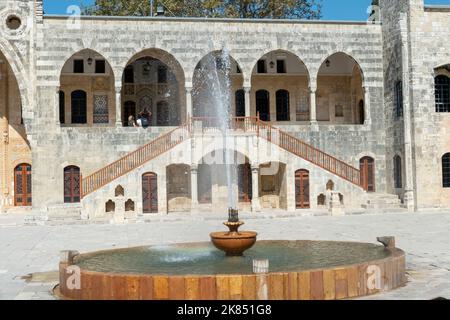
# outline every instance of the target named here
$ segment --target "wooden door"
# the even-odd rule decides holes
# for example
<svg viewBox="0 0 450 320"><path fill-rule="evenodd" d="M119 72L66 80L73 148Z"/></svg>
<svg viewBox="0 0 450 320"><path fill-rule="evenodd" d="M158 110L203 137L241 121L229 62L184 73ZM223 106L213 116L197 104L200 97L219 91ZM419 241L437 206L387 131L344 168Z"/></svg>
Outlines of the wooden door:
<svg viewBox="0 0 450 320"><path fill-rule="evenodd" d="M142 178L142 184L143 206L143 213L158 213L158 205L157 182L157 175L153 173L145 173Z"/></svg>
<svg viewBox="0 0 450 320"><path fill-rule="evenodd" d="M64 203L76 203L80 202L80 169L75 166L71 166L64 168Z"/></svg>
<svg viewBox="0 0 450 320"><path fill-rule="evenodd" d="M238 170L238 180L239 198L239 202L243 202L247 203L251 202L252 198L252 183L251 168L250 164L246 163L248 164L243 164L239 165Z"/></svg>
<svg viewBox="0 0 450 320"><path fill-rule="evenodd" d="M309 209L310 207L310 199L309 176L309 172L306 170L299 170L296 172L295 179L296 201L296 208L299 209Z"/></svg>
<svg viewBox="0 0 450 320"><path fill-rule="evenodd" d="M14 173L14 184L15 188L14 201L15 206L32 206L32 182L31 177L32 179L31 173L32 167L28 164L20 164L15 168Z"/></svg>
<svg viewBox="0 0 450 320"><path fill-rule="evenodd" d="M369 192L375 192L375 162L373 158L369 157L365 157L360 160L361 182L361 184L364 189L365 190Z"/></svg>

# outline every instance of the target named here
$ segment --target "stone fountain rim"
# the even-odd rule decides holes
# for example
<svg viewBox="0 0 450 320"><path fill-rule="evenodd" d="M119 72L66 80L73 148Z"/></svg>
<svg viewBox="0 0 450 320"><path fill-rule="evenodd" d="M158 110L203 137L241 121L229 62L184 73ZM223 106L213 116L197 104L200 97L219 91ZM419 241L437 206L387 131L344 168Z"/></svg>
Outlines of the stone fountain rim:
<svg viewBox="0 0 450 320"><path fill-rule="evenodd" d="M79 267L82 273L93 275L116 276L147 277L159 276L168 277L189 277L189 276L201 278L205 278L225 276L235 276L240 274L229 274L225 273L211 274L192 274L188 273L179 275L175 275L168 273L135 273L131 272L127 273L95 271ZM312 272L353 268L365 265L377 264L389 261L392 259L406 256L406 252L398 248L391 248L385 247L385 250L389 251L389 255L381 259L366 261L345 265L340 265L324 268L298 270L297 272ZM133 247L110 249L89 252L76 255L72 264L68 265L77 265L77 261L81 258L84 258L103 253L123 251L134 249L145 249L161 246L161 244L154 244L156 245L137 246ZM258 243L271 242L312 242L331 243L354 244L361 244L377 246L376 243L372 243L352 241L306 240L258 240ZM172 246L199 245L212 244L209 242L204 242L191 242L168 244L163 246ZM291 273L294 271L281 271L277 272L270 272L266 275L285 274ZM243 273L239 275L245 276L254 275L252 274L245 274Z"/></svg>

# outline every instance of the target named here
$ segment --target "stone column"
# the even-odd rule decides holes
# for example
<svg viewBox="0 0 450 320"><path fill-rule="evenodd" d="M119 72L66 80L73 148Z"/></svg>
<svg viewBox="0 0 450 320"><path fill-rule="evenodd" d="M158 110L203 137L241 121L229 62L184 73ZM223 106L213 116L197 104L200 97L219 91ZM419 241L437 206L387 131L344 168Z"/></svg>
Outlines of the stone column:
<svg viewBox="0 0 450 320"><path fill-rule="evenodd" d="M401 38L402 43L401 47L402 51L402 68L403 72L402 77L403 81L402 86L403 91L404 127L405 170L405 192L404 201L406 206L409 211L415 211L416 205L414 187L414 172L413 158L412 135L412 95L410 89L410 67L409 52L410 48L409 43L408 18L406 13L401 14L400 22Z"/></svg>
<svg viewBox="0 0 450 320"><path fill-rule="evenodd" d="M116 100L116 127L121 127L123 126L122 119L122 113L121 94L121 87L116 87L115 91L116 97L115 102Z"/></svg>
<svg viewBox="0 0 450 320"><path fill-rule="evenodd" d="M314 85L310 85L310 123L313 128L317 128L318 126L317 120L316 101L316 95L317 87L315 83Z"/></svg>
<svg viewBox="0 0 450 320"><path fill-rule="evenodd" d="M56 126L60 126L61 125L60 120L60 102L59 95L60 89L58 86L55 91L55 122ZM64 107L64 111L65 113L65 109Z"/></svg>
<svg viewBox="0 0 450 320"><path fill-rule="evenodd" d="M245 115L246 117L250 117L251 115L251 94L250 96L251 91L251 87L244 87L245 95Z"/></svg>
<svg viewBox="0 0 450 320"><path fill-rule="evenodd" d="M251 167L252 171L252 212L259 212L261 211L259 195L259 166L255 165Z"/></svg>
<svg viewBox="0 0 450 320"><path fill-rule="evenodd" d="M187 86L185 87L186 91L186 119L188 119L193 116L193 108L192 91L192 87Z"/></svg>
<svg viewBox="0 0 450 320"><path fill-rule="evenodd" d="M198 205L198 166L196 165L191 165L190 174L191 172L191 211L196 209Z"/></svg>
<svg viewBox="0 0 450 320"><path fill-rule="evenodd" d="M370 91L368 87L367 86L363 88L364 96L364 118L365 116L364 125L371 125L371 121L370 98Z"/></svg>

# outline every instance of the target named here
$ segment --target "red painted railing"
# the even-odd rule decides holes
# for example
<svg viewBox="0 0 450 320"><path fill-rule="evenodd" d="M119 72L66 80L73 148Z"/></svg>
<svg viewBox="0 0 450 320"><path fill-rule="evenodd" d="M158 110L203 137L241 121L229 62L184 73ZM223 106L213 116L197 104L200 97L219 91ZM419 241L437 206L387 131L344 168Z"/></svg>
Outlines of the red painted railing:
<svg viewBox="0 0 450 320"><path fill-rule="evenodd" d="M82 179L82 197L83 197L93 192L106 185L112 181L124 175L149 161L166 152L190 137L191 128L189 124L185 124L161 136L133 152L125 156L120 159Z"/></svg>
<svg viewBox="0 0 450 320"><path fill-rule="evenodd" d="M361 186L360 170L314 147L268 123L267 123L257 119L258 136L265 139L294 154L320 167L325 170L346 180L358 186Z"/></svg>
<svg viewBox="0 0 450 320"><path fill-rule="evenodd" d="M86 196L102 187L171 149L197 133L203 134L220 132L221 128L221 123L220 119L212 117L205 117L203 118L192 118L185 124L161 136L144 146L86 177L82 177L81 190L82 197ZM238 117L230 119L229 128L235 132L253 133L285 150L298 156L356 185L361 186L360 177L360 170L332 156L269 124L260 120L256 117Z"/></svg>

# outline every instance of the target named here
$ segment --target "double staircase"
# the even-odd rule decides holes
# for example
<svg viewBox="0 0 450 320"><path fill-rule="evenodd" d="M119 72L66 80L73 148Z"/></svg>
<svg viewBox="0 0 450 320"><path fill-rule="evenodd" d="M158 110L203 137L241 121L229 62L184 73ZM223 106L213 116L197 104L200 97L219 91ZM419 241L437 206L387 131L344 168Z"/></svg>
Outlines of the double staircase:
<svg viewBox="0 0 450 320"><path fill-rule="evenodd" d="M214 118L191 118L186 123L143 146L113 163L81 179L81 197L83 198L115 180L120 177L134 170L192 137L196 134L200 134L220 132L221 128L220 119ZM362 188L360 178L360 170L316 148L256 117L238 117L230 119L229 128L234 132L242 132L246 134L253 134L268 141L293 154L349 182Z"/></svg>

